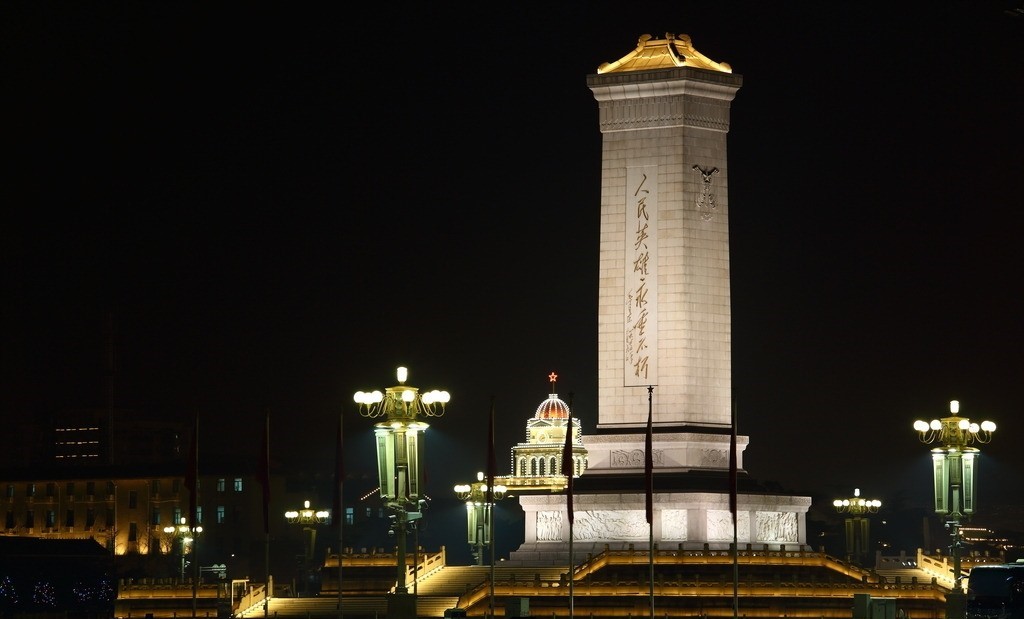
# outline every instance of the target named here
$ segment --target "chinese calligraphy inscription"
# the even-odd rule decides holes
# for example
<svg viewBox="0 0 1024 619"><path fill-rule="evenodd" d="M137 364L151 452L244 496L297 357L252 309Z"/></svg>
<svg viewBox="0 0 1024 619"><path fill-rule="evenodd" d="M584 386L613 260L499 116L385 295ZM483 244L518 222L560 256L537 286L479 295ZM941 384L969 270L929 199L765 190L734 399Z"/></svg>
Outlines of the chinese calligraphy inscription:
<svg viewBox="0 0 1024 619"><path fill-rule="evenodd" d="M643 386L657 382L657 301L658 199L657 166L627 167L626 183L625 268L624 313L625 386Z"/></svg>

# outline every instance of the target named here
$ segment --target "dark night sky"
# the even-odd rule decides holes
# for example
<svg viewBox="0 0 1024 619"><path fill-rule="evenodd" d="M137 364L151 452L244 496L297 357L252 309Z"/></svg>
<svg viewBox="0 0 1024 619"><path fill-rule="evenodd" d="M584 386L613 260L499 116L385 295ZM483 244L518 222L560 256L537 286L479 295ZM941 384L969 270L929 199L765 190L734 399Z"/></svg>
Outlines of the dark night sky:
<svg viewBox="0 0 1024 619"><path fill-rule="evenodd" d="M451 391L449 412L430 427L430 488L443 511L455 504L450 488L484 466L486 413L495 397L500 471L556 372L587 432L596 424L600 132L586 75L633 50L640 34L688 33L699 51L745 77L733 107L729 139L734 389L750 475L801 493L849 493L854 486L881 498L929 493L927 453L910 428L914 418L942 416L954 397L967 417L997 421L1000 429L983 454L979 502L1024 496L1019 438L1024 432L1022 124L1024 17L1010 15L1019 2L972 1L919 3L705 2L580 2L479 5L373 3L354 12L290 3L257 8L249 4L11 2L0 8L7 170L0 226L3 274L1 407L5 418L105 403L105 315L114 315L118 364L117 405L148 415L202 415L206 449L247 445L264 410L271 410L275 458L308 467L329 466L337 414L345 414L349 472L372 472L370 422L357 416L351 393L391 385L397 364L410 367L410 385Z"/></svg>

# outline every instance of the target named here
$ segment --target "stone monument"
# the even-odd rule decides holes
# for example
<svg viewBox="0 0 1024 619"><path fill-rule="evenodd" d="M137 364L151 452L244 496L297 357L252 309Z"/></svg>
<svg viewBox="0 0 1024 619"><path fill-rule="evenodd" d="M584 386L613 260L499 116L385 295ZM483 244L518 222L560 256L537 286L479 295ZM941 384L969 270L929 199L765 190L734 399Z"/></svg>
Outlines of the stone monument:
<svg viewBox="0 0 1024 619"><path fill-rule="evenodd" d="M587 461L584 473L575 480L573 542L576 561L607 548L647 548L650 538L661 548L725 549L732 543L798 548L806 545L806 515L811 498L761 493L743 469L742 453L749 437L736 436L737 508L735 531L730 506L730 449L732 430L731 363L731 319L727 137L731 102L743 82L728 64L711 60L694 49L689 36L666 34L662 39L643 34L634 50L615 62L602 64L586 81L598 103L602 146L598 337L598 423L593 433L582 435ZM525 542L509 557L512 562L557 563L568 560L569 530L566 493L519 496L525 515ZM651 526L646 520L645 443L648 414L653 428L654 512Z"/></svg>

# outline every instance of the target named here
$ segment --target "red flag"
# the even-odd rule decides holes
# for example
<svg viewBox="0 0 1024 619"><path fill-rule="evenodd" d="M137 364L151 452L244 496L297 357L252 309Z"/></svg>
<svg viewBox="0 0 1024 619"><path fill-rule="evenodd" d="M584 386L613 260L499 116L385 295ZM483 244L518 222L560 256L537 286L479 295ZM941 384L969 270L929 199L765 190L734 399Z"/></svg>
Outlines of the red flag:
<svg viewBox="0 0 1024 619"><path fill-rule="evenodd" d="M735 404L732 413L731 427L729 471L729 505L734 525L737 521L737 428Z"/></svg>
<svg viewBox="0 0 1024 619"><path fill-rule="evenodd" d="M568 519L570 524L574 523L573 495L573 479L574 473L573 450L572 446L573 430L571 408L566 423L565 443L563 449L561 471L566 476L567 504L567 511Z"/></svg>
<svg viewBox="0 0 1024 619"><path fill-rule="evenodd" d="M494 504L493 494L494 480L496 476L496 461L494 441L494 423L495 421L494 400L492 396L491 408L490 412L488 434L488 447L486 469L486 473L487 495L486 500L487 504Z"/></svg>
<svg viewBox="0 0 1024 619"><path fill-rule="evenodd" d="M263 501L263 518L265 534L269 535L270 509L270 461L269 452L270 432L269 411L265 420L265 430L258 463L259 467L259 481L262 487Z"/></svg>
<svg viewBox="0 0 1024 619"><path fill-rule="evenodd" d="M198 445L199 425L198 412L194 421L194 426L187 458L185 476L185 485L189 492L189 511L188 522L189 526L194 527L198 525L196 517L196 513L198 505Z"/></svg>
<svg viewBox="0 0 1024 619"><path fill-rule="evenodd" d="M653 524L653 478L652 431L652 399L653 387L649 386L648 390L649 396L649 411L646 431L645 444L645 482L646 498L645 496L646 519L648 524Z"/></svg>
<svg viewBox="0 0 1024 619"><path fill-rule="evenodd" d="M332 521L332 525L336 524L341 527L344 518L343 509L343 483L345 475L344 468L343 450L342 446L343 442L343 417L339 415L336 437L335 474L333 509L334 516Z"/></svg>

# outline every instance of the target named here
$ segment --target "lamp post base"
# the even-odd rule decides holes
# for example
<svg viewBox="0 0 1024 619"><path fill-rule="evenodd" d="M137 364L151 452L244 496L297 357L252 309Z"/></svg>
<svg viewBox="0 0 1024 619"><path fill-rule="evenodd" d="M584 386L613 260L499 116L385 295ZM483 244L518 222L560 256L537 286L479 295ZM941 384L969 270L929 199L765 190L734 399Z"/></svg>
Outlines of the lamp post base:
<svg viewBox="0 0 1024 619"><path fill-rule="evenodd" d="M954 591L946 594L946 610L945 619L964 619L966 615L966 594Z"/></svg>
<svg viewBox="0 0 1024 619"><path fill-rule="evenodd" d="M416 596L408 593L395 593L387 595L387 619L417 619Z"/></svg>

